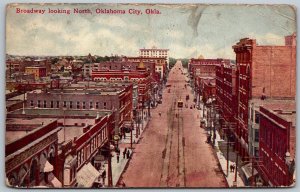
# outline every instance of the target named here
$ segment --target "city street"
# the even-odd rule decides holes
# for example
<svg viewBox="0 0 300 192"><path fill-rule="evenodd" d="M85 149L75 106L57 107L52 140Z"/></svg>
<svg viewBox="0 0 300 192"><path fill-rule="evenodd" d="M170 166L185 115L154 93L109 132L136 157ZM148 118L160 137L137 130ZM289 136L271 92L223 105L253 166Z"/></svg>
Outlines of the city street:
<svg viewBox="0 0 300 192"><path fill-rule="evenodd" d="M199 111L194 106L192 91L190 87L185 85L188 79L180 61L179 60L169 73L167 85L163 92L162 104L159 104L156 108L151 111L151 118L139 141L135 146L134 152L127 168L123 171L122 179L127 187L226 187L227 184L223 174L218 165L216 155L214 155L212 147L206 143L206 134L204 129L200 128L200 120ZM183 101L183 108L178 109L177 104L179 100ZM189 99L185 100L187 95L189 95Z"/></svg>

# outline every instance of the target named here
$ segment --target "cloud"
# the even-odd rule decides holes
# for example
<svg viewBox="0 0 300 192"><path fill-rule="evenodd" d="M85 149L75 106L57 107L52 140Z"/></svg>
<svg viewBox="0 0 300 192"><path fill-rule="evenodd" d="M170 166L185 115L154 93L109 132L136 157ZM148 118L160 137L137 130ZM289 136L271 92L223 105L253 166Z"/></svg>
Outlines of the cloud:
<svg viewBox="0 0 300 192"><path fill-rule="evenodd" d="M279 35L272 33L268 33L261 35L259 35L252 33L249 35L249 38L257 39L256 40L259 45L284 45L285 43L285 41L284 36Z"/></svg>
<svg viewBox="0 0 300 192"><path fill-rule="evenodd" d="M11 54L32 55L85 55L89 53L100 55L121 54L133 56L137 55L139 48L155 46L161 48L166 48L170 49L170 56L177 58L184 58L197 57L201 54L206 58L230 58L234 60L235 56L231 46L235 44L241 38L248 37L257 39L258 44L284 45L284 36L289 34L279 26L286 26L292 30L295 26L295 22L289 18L295 14L290 13L291 9L282 9L281 12L290 17L286 18L258 6L252 8L236 6L209 5L209 7L198 6L181 6L177 5L176 9L171 6L160 7L153 5L151 8L161 9L162 15L148 15L144 14L140 16L95 14L91 15L53 15L15 14L12 8L8 8L7 14L6 43L7 52ZM59 5L50 5L54 8L71 8L76 5L57 4ZM118 9L125 9L135 7L135 5L119 5ZM98 3L94 5L90 4L88 5L79 5L85 8L99 7ZM268 17L257 14L258 9L265 11ZM32 5L24 4L23 7L28 8ZM273 20L278 24L275 28ZM142 5L135 8L143 9ZM270 21L270 17L277 18ZM35 5L38 9L41 5Z"/></svg>

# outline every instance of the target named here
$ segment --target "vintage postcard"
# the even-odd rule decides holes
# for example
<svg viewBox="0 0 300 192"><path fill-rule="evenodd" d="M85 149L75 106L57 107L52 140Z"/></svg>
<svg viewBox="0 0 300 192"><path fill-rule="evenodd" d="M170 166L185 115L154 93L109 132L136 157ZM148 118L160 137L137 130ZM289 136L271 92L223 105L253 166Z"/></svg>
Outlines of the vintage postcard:
<svg viewBox="0 0 300 192"><path fill-rule="evenodd" d="M176 4L29 4L8 4L6 10L6 107L5 168L6 186L16 188L199 188L290 187L295 186L296 110L296 8L291 5Z"/></svg>

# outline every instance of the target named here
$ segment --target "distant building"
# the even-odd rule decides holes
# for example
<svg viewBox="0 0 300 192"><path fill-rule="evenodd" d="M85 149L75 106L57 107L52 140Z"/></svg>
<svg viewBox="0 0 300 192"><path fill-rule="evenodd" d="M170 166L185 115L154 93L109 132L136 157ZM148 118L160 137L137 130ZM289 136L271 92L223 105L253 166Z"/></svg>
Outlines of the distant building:
<svg viewBox="0 0 300 192"><path fill-rule="evenodd" d="M151 48L143 48L139 50L139 56L142 57L159 58L165 58L167 63L167 67L169 70L169 49L160 49L154 46Z"/></svg>
<svg viewBox="0 0 300 192"><path fill-rule="evenodd" d="M46 67L36 66L32 66L30 67L25 67L25 73L30 74L34 74L35 80L39 80L42 77L46 77L47 73L46 72Z"/></svg>
<svg viewBox="0 0 300 192"><path fill-rule="evenodd" d="M223 63L223 64L216 66L216 102L217 102L216 106L218 109L218 113L220 116L219 120L221 129L219 130L222 137L226 134L228 133L230 135L234 134L234 130L236 127L235 118L234 118L237 110L236 83L236 66L235 64ZM229 128L231 129L229 132Z"/></svg>
<svg viewBox="0 0 300 192"><path fill-rule="evenodd" d="M203 92L201 83L201 79L211 78L215 78L216 76L216 67L221 65L225 63L228 63L229 65L230 61L225 59L204 59L202 55L197 59L193 59L195 58L190 59L190 60L188 64L188 69L190 76L191 80L191 84L194 89L195 95L200 98L200 94L204 93Z"/></svg>
<svg viewBox="0 0 300 192"><path fill-rule="evenodd" d="M92 79L93 81L106 82L130 82L134 84L134 85L138 85L138 91L139 97L138 95L139 100L138 100L140 104L142 104L147 105L150 100L151 88L151 79L150 72L146 70L145 64L141 62L137 67L137 69L133 70L123 69L125 70L98 70L92 71Z"/></svg>
<svg viewBox="0 0 300 192"><path fill-rule="evenodd" d="M155 66L155 72L159 74L161 80L162 79L166 77L167 67L167 62L166 58L162 57L145 57L139 56L141 57L124 57L123 56L122 61L126 61L131 62L135 64L135 68L140 62L143 62L147 68L148 64L149 63L155 63L154 68ZM153 71L152 67L150 67L151 69L151 73L153 73Z"/></svg>

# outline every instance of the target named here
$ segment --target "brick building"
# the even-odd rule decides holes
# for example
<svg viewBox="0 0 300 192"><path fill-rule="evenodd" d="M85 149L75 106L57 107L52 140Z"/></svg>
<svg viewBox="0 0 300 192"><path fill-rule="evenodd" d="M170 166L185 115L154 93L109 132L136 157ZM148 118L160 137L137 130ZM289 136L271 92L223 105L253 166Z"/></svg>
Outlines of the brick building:
<svg viewBox="0 0 300 192"><path fill-rule="evenodd" d="M25 73L30 74L34 74L35 80L38 80L43 77L46 77L47 73L46 72L46 67L38 66L31 66L29 67L25 67Z"/></svg>
<svg viewBox="0 0 300 192"><path fill-rule="evenodd" d="M221 126L219 127L223 128L219 130L221 135L223 136L223 133L230 133L227 131L229 127L228 126L230 123L232 131L235 127L235 113L237 110L237 104L236 99L237 101L236 92L236 65L234 64L223 63L223 64L217 66L216 69L216 100L217 104L216 105L219 110L218 111L220 118L219 118Z"/></svg>
<svg viewBox="0 0 300 192"><path fill-rule="evenodd" d="M46 69L46 74L49 74L51 71L51 60L46 58L42 59L40 59L26 58L22 60L19 71L20 71L24 72L26 67L38 66L39 67L45 67Z"/></svg>
<svg viewBox="0 0 300 192"><path fill-rule="evenodd" d="M203 96L203 100L206 101L210 98L215 98L216 94L216 79L214 78L203 78L202 81L203 86L202 90L203 90L202 94Z"/></svg>
<svg viewBox="0 0 300 192"><path fill-rule="evenodd" d="M224 63L228 63L229 61L230 60L220 59L204 59L202 55L197 59L193 59L195 58L190 59L190 60L188 64L188 69L191 80L192 87L194 88L194 91L197 99L199 97L198 102L200 102L200 95L203 95L203 89L202 91L203 86L202 79L211 78L215 78L216 76L216 67Z"/></svg>
<svg viewBox="0 0 300 192"><path fill-rule="evenodd" d="M36 169L26 161L19 162L19 167L24 167L25 171L22 176L26 182L22 185L29 187L40 185L44 185L50 187L91 187L96 179L97 181L101 171L99 166L99 162L95 161L96 157L106 155L109 165L111 166L109 157L106 152L112 138L114 126L114 113L107 110L79 110L35 109L29 109L15 111L7 115L7 127L6 138L8 139L19 137L15 142L11 143L6 146L6 155L9 155L15 150L23 151L21 157L25 159L31 157L36 161ZM41 151L36 149L39 146L45 146L37 142L41 139L43 143L49 141L46 136L55 133L55 141L51 146ZM14 185L12 176L17 174L14 172L7 172L7 177L12 185ZM44 169L47 174L43 174L37 167L46 164ZM7 166L10 165L8 156L7 159ZM42 158L49 158L46 161ZM33 149L36 154L32 153Z"/></svg>
<svg viewBox="0 0 300 192"><path fill-rule="evenodd" d="M265 104L259 108L259 149L260 163L257 163L256 167L259 173L263 180L265 185L276 187L283 186L288 186L295 185L295 162L296 140L296 106L295 102L285 102L287 103Z"/></svg>
<svg viewBox="0 0 300 192"><path fill-rule="evenodd" d="M56 178L58 175L57 169L53 169L57 166L58 148L58 133L60 129L56 120L50 121L43 121L43 125L39 119L35 118L25 120L16 118L7 118L6 135L5 158L5 171L8 184L12 186L31 187L41 185L45 185L53 187L61 187L61 182Z"/></svg>
<svg viewBox="0 0 300 192"><path fill-rule="evenodd" d="M130 70L126 69L122 70L102 70L92 71L92 77L93 81L114 82L130 82L134 84L138 85L138 102L141 104L147 105L150 100L151 88L151 78L150 74L146 69L143 63L141 62L137 68L137 70Z"/></svg>
<svg viewBox="0 0 300 192"><path fill-rule="evenodd" d="M254 98L261 98L265 99L274 98L295 98L296 90L296 45L290 43L296 41L290 40L297 37L293 35L286 38L286 45L280 46L275 46L257 45L256 40L247 38L241 39L233 48L236 54L237 70L237 94L236 92L238 104L236 120L237 124L236 136L239 142L237 146L238 150L242 157L248 156L248 123L249 115L248 113L249 101Z"/></svg>
<svg viewBox="0 0 300 192"><path fill-rule="evenodd" d="M116 110L116 121L115 134L119 133L119 128L121 128L126 121L131 121L132 117L132 96L133 84L127 84L127 86L121 87L97 87L96 85L93 87L80 87L72 86L62 89L46 89L39 93L34 91L27 93L27 107L36 108L40 108L61 109L70 110L75 109L79 111L88 109L101 110Z"/></svg>
<svg viewBox="0 0 300 192"><path fill-rule="evenodd" d="M155 72L159 74L159 79L161 79L166 78L167 68L167 62L166 58L162 57L143 57L139 56L141 57L124 57L123 56L122 61L126 61L131 62L135 64L140 64L138 63L142 62L144 63L147 68L149 64L147 63L155 63ZM153 72L152 65L150 71ZM137 67L136 65L135 67Z"/></svg>
<svg viewBox="0 0 300 192"><path fill-rule="evenodd" d="M219 59L221 58L215 59L209 59L199 58L197 59L193 58L189 61L188 66L189 69L188 69L192 79L196 76L204 76L215 77L216 73L215 74L216 68L216 66L220 65L224 63L230 63L230 60L226 59Z"/></svg>

